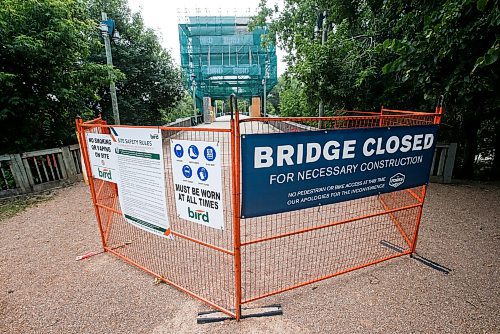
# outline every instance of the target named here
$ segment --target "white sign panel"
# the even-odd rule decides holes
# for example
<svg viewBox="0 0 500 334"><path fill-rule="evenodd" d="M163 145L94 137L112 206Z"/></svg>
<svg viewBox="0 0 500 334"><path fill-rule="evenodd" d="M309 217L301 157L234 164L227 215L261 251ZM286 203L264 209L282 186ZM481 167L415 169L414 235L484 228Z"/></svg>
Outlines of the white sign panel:
<svg viewBox="0 0 500 334"><path fill-rule="evenodd" d="M224 229L223 201L221 169L221 160L222 158L219 143L199 141L177 140L171 140L171 150L173 177L175 190L176 208L178 216L189 221L222 230Z"/></svg>
<svg viewBox="0 0 500 334"><path fill-rule="evenodd" d="M128 222L146 231L166 237L171 237L166 201L165 188L165 175L161 131L157 129L137 128L118 128L111 128L116 140L117 161L119 168L119 176L118 189L121 209L124 216Z"/></svg>
<svg viewBox="0 0 500 334"><path fill-rule="evenodd" d="M93 177L107 181L117 183L118 175L118 171L115 150L115 143L110 134L105 134L87 133L86 136L88 151L91 167Z"/></svg>

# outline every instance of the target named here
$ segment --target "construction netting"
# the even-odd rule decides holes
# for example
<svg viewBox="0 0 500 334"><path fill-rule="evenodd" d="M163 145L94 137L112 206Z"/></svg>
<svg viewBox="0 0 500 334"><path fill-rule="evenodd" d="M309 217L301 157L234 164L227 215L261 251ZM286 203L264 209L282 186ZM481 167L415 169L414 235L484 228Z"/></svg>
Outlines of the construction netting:
<svg viewBox="0 0 500 334"><path fill-rule="evenodd" d="M272 89L277 83L277 65L276 50L273 43L263 42L268 31L268 27L261 27L249 28L250 17L230 16L187 16L184 23L179 23L179 34L182 74L185 87L193 94L194 88L197 101L197 105L201 106L202 97L210 97L214 100L225 99L233 93L243 98L248 98L254 96L261 96Z"/></svg>

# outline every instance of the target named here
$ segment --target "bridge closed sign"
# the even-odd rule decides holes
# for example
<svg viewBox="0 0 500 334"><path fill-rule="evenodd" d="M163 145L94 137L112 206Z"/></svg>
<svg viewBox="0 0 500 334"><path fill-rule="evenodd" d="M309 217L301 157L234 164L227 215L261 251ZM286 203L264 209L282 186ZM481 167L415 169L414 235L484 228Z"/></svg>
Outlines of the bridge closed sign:
<svg viewBox="0 0 500 334"><path fill-rule="evenodd" d="M242 176L242 218L248 218L326 205L420 186L428 182L435 146L438 127L434 125L314 131L308 132L243 135L241 141Z"/></svg>
<svg viewBox="0 0 500 334"><path fill-rule="evenodd" d="M195 223L222 230L224 229L223 199L221 169L221 160L222 158L219 143L215 142L194 141L186 140L171 140L171 156L177 215L181 218Z"/></svg>

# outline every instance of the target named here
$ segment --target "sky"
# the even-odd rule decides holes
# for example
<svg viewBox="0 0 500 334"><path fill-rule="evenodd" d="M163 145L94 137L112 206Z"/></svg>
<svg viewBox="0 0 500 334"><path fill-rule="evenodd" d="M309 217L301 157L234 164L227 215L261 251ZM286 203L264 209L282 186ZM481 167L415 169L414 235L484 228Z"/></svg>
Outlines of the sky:
<svg viewBox="0 0 500 334"><path fill-rule="evenodd" d="M163 47L170 51L176 63L180 65L180 53L178 35L178 30L179 16L186 12L191 13L195 13L198 8L201 16L208 10L212 13L219 13L219 9L222 13L237 13L243 16L250 14L255 14L258 6L259 0L247 0L243 1L235 0L209 0L205 1L195 0L128 0L130 8L134 12L141 11L146 26L154 29L160 37L162 42ZM277 48L278 66L278 76L284 72L285 68L285 63L283 62L281 49Z"/></svg>

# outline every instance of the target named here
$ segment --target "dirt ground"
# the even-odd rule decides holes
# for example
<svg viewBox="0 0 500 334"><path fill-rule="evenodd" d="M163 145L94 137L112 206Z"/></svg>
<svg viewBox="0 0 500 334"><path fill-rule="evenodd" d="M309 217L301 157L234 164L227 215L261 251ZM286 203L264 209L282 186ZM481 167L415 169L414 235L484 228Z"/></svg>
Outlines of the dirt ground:
<svg viewBox="0 0 500 334"><path fill-rule="evenodd" d="M83 261L75 261L76 256L98 249L100 240L88 189L83 182L57 191L51 200L36 204L13 217L0 220L0 332L7 333L388 333L396 332L407 333L500 333L500 186L474 183L449 185L432 184L429 189L423 215L417 251L420 255L454 270L447 276L407 256L262 300L267 304L280 303L285 311L282 316L200 325L196 324L196 312L208 309L205 305L165 284L155 285L153 277L105 253Z"/></svg>

